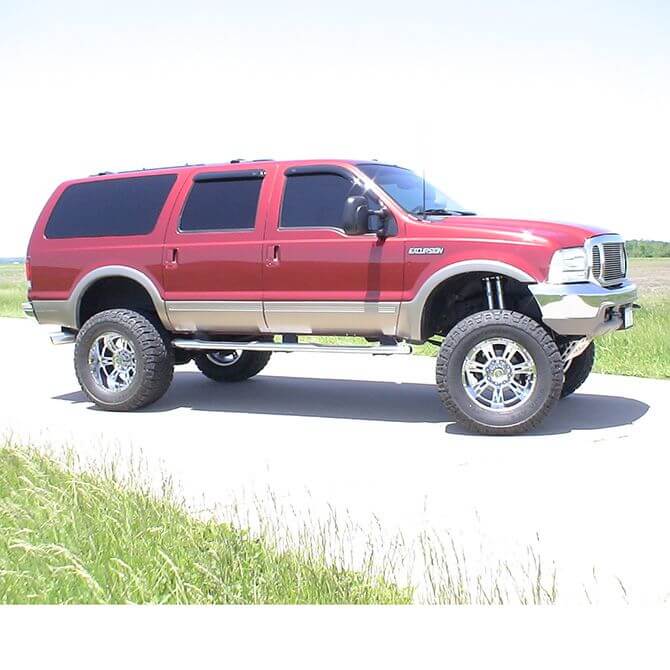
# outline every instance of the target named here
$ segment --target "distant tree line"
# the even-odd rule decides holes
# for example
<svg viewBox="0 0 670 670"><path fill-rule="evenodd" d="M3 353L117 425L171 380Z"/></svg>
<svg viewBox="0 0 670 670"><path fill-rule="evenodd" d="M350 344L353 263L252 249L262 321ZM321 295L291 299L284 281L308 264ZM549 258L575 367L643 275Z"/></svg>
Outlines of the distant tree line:
<svg viewBox="0 0 670 670"><path fill-rule="evenodd" d="M670 242L647 240L635 240L626 241L626 247L629 257L657 258L660 257L670 257Z"/></svg>

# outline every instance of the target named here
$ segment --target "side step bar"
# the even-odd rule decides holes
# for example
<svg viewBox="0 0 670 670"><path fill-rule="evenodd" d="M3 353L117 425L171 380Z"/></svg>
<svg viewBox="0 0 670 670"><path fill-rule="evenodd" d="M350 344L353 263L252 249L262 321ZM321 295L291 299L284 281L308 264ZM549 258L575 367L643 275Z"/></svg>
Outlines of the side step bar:
<svg viewBox="0 0 670 670"><path fill-rule="evenodd" d="M328 345L316 343L282 343L259 341L246 342L198 340L188 339L174 339L172 343L174 347L181 349L201 351L242 350L260 351L289 352L329 353L388 355L401 354L411 354L412 348L409 344L401 343L390 345Z"/></svg>
<svg viewBox="0 0 670 670"><path fill-rule="evenodd" d="M52 344L57 345L71 344L75 342L76 338L75 334L66 332L61 332L57 333L51 333L49 336Z"/></svg>

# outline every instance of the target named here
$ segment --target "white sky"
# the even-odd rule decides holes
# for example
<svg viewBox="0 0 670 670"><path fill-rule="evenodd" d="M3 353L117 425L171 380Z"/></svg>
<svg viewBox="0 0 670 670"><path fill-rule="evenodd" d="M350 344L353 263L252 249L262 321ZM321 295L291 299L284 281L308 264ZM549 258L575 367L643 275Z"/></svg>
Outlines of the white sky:
<svg viewBox="0 0 670 670"><path fill-rule="evenodd" d="M670 146L670 3L666 0L535 0L411 2L327 2L155 2L31 2L0 0L0 178L3 216L0 226L0 256L23 255L35 218L58 182L99 171L192 162L223 162L235 157L293 158L326 157L375 158L426 170L427 176L464 205L483 214L577 221L610 227L626 236L669 240L668 189Z"/></svg>

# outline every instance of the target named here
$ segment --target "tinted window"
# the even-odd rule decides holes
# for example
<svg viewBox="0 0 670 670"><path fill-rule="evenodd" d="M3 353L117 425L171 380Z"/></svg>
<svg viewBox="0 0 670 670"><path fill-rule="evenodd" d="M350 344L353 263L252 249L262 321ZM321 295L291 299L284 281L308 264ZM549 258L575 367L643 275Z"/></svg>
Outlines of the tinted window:
<svg viewBox="0 0 670 670"><path fill-rule="evenodd" d="M176 179L176 175L152 175L148 176L114 179L110 179L74 184L66 188L57 202L48 221L45 232L46 238L62 238L141 235L152 231L169 192Z"/></svg>
<svg viewBox="0 0 670 670"><path fill-rule="evenodd" d="M362 187L343 177L332 174L312 174L310 175L297 175L287 177L281 216L281 227L324 227L341 228L343 211L346 198L352 195L360 195L364 193Z"/></svg>
<svg viewBox="0 0 670 670"><path fill-rule="evenodd" d="M180 229L184 231L208 231L246 229L254 229L257 207L262 179L237 179L231 180L194 182L181 217Z"/></svg>

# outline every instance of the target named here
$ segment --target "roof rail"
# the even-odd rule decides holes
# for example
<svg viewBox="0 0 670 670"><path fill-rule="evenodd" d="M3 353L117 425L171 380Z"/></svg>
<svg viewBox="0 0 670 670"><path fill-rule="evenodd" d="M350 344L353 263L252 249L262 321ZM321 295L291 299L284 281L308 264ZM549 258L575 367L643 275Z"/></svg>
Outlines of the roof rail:
<svg viewBox="0 0 670 670"><path fill-rule="evenodd" d="M142 167L142 168L118 171L103 171L90 176L102 176L112 174L123 174L133 172L138 172L158 170L177 168L186 167L197 167L205 165L204 163L194 164L185 163L185 164L174 165L153 167L149 168Z"/></svg>

